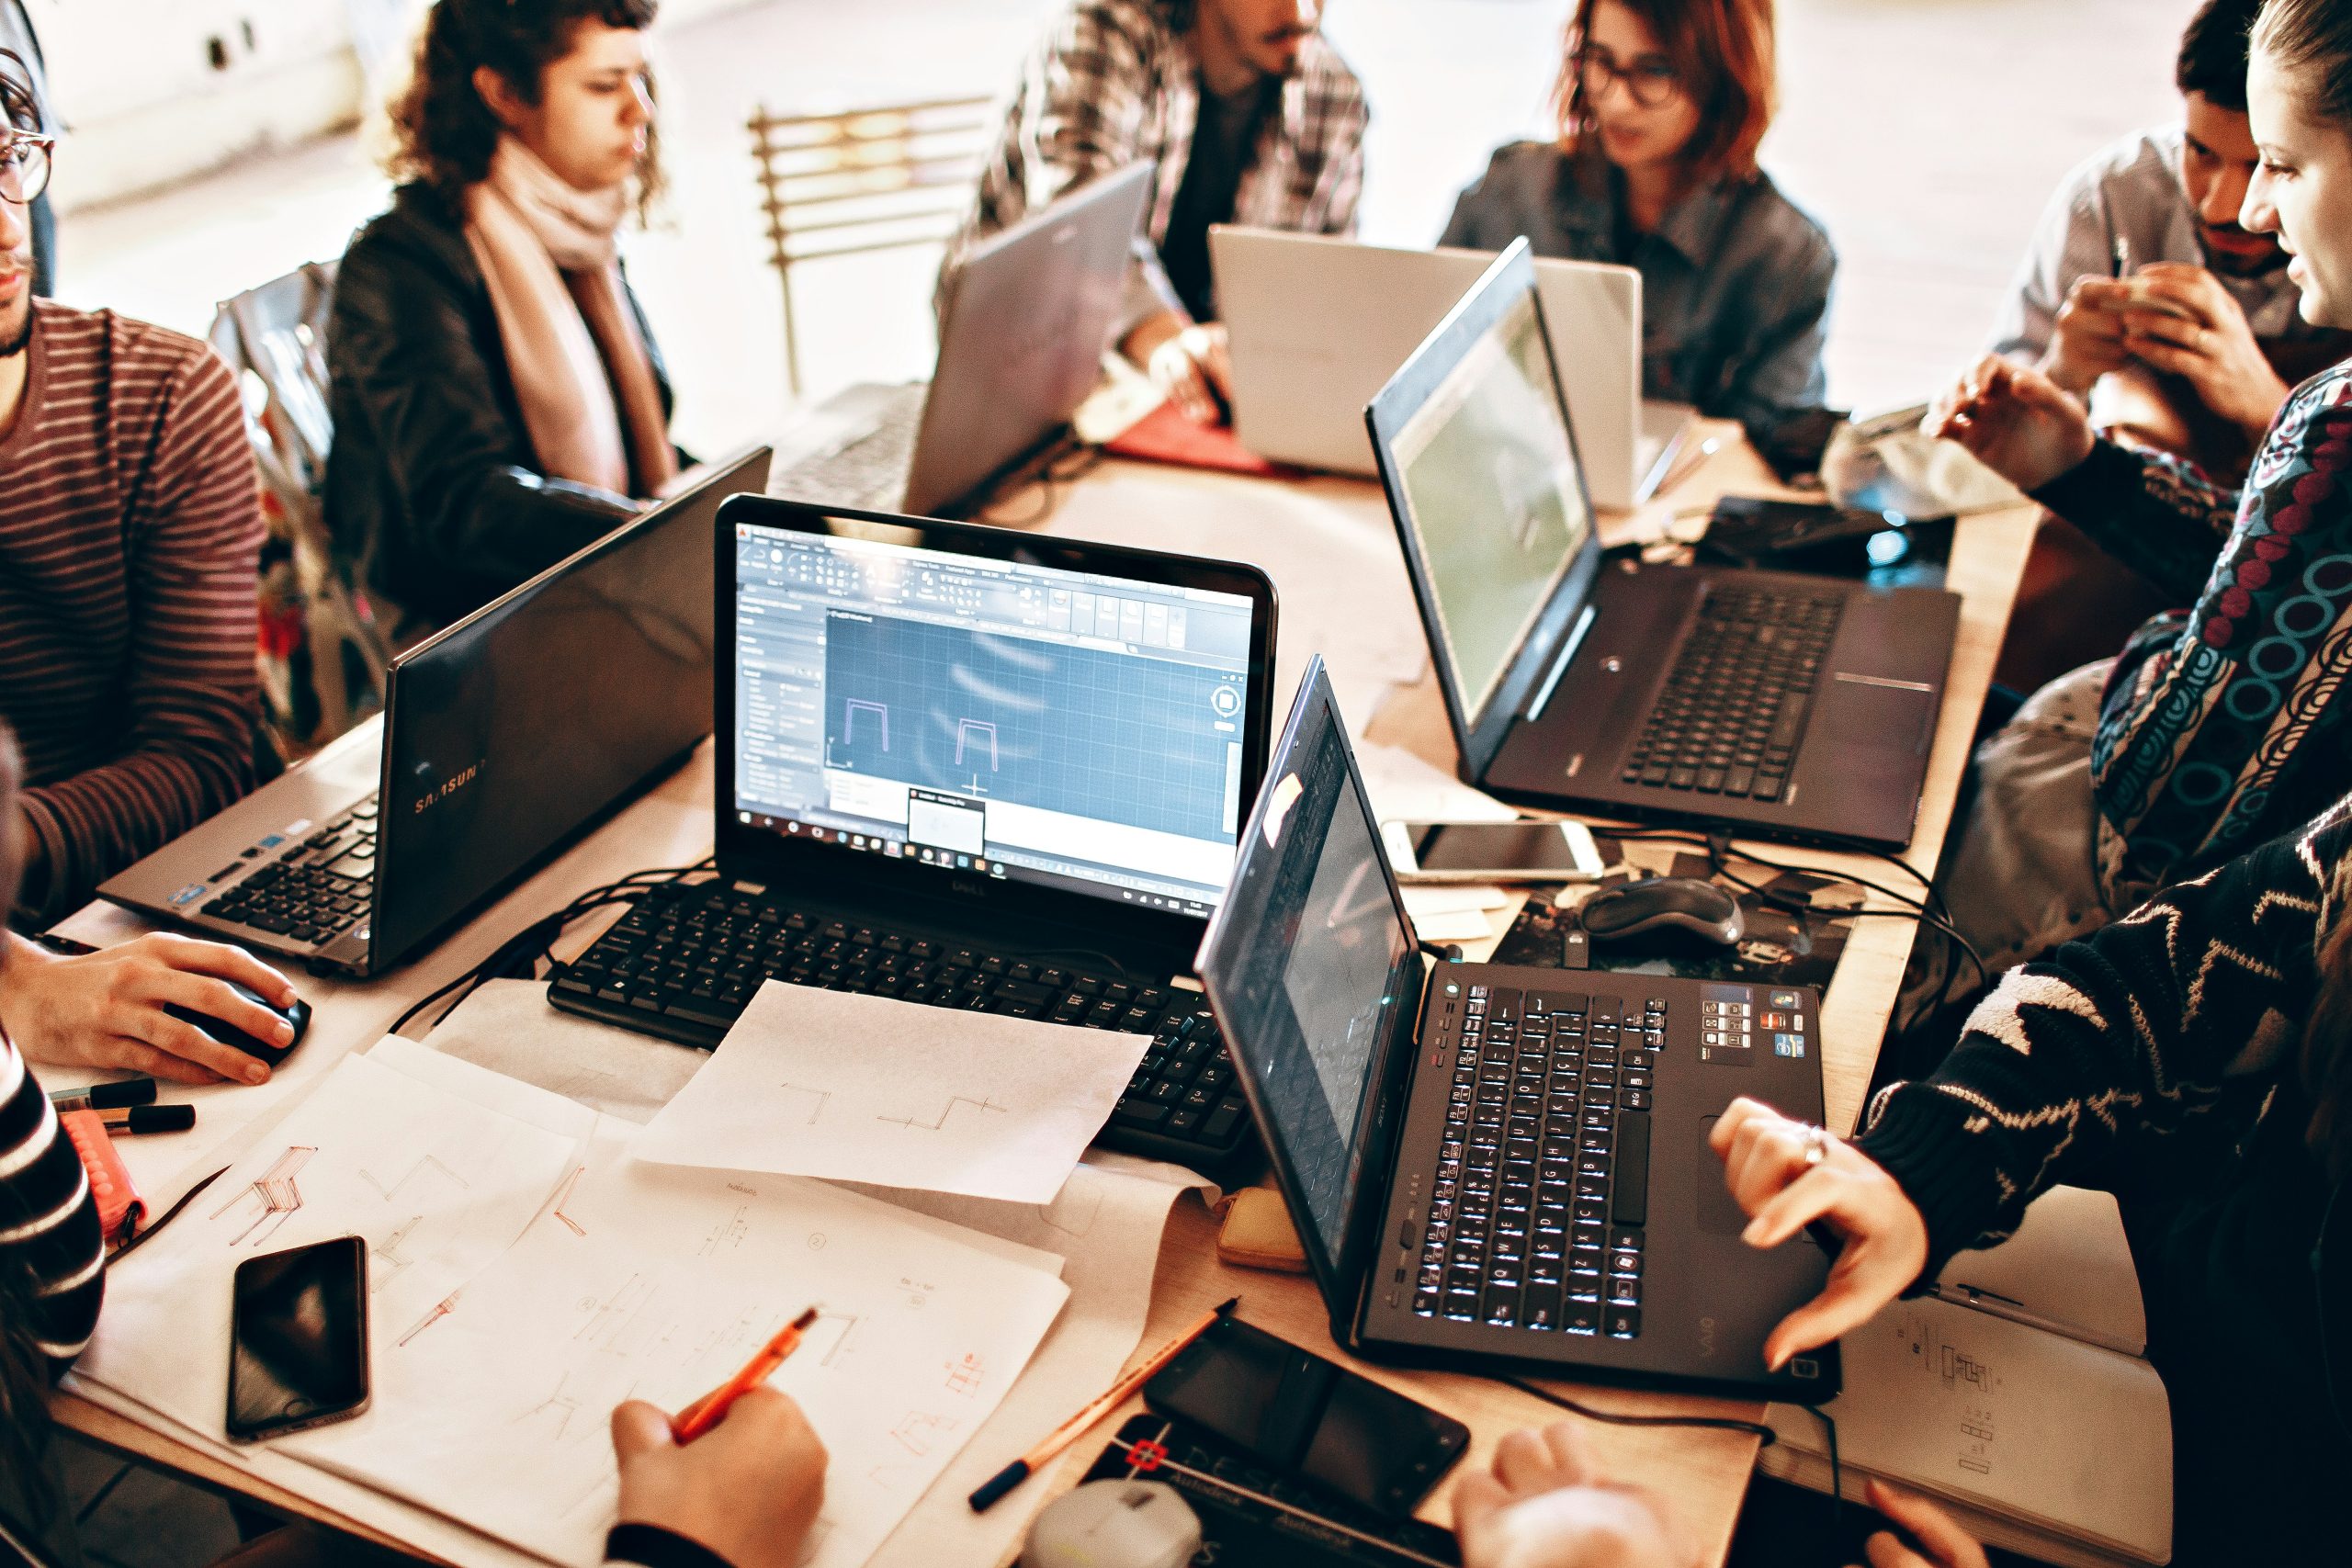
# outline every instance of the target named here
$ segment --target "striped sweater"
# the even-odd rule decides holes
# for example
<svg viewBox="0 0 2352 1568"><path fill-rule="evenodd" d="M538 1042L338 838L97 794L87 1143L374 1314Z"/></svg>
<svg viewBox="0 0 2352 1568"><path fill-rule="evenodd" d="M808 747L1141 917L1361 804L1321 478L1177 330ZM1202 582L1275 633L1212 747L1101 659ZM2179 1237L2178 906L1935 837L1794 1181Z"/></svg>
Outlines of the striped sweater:
<svg viewBox="0 0 2352 1568"><path fill-rule="evenodd" d="M264 530L236 384L223 364L198 341L106 311L88 313L37 299L25 402L15 430L0 442L0 714L15 729L27 768L26 806L37 869L21 899L34 916L56 916L81 903L96 883L211 815L252 787L255 740L257 559Z"/></svg>
<svg viewBox="0 0 2352 1568"><path fill-rule="evenodd" d="M86 1347L95 1327L103 1293L103 1240L98 1213L81 1159L60 1126L56 1114L14 1045L0 1034L0 1278L6 1278L11 1310L28 1310L29 1321L22 1325L34 1348L58 1364L69 1361Z"/></svg>

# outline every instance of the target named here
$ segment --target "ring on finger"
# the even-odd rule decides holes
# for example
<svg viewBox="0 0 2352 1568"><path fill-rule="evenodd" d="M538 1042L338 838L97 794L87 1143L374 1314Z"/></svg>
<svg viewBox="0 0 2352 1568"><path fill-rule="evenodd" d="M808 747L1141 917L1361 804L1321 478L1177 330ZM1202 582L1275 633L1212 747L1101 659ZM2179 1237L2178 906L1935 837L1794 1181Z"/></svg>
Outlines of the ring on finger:
<svg viewBox="0 0 2352 1568"><path fill-rule="evenodd" d="M1819 1166L1827 1158L1831 1144L1831 1136L1824 1126L1811 1125L1805 1129L1802 1151L1803 1163L1808 1168Z"/></svg>

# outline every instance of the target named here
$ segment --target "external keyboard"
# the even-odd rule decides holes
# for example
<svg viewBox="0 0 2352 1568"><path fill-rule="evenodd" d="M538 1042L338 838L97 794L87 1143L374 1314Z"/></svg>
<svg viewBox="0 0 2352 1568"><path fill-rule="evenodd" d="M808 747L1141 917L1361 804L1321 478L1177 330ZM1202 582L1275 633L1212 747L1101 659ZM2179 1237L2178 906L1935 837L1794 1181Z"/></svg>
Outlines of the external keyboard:
<svg viewBox="0 0 2352 1568"><path fill-rule="evenodd" d="M659 885L551 982L549 999L562 1009L694 1046L715 1048L766 979L1149 1036L1153 1041L1099 1142L1109 1147L1204 1168L1238 1157L1250 1145L1249 1112L1204 996L1193 989L1136 985L1078 968L985 953L948 940L883 929L793 907L724 878L695 884Z"/></svg>
<svg viewBox="0 0 2352 1568"><path fill-rule="evenodd" d="M876 423L838 446L791 464L770 486L770 493L846 505L896 507L904 492L924 406L924 388L904 389L912 396L896 399L875 412Z"/></svg>
<svg viewBox="0 0 2352 1568"><path fill-rule="evenodd" d="M1625 1338L1639 1336L1655 1062L1665 1043L1667 1003L1661 999L1472 985L1468 992L1414 1303L1419 1316Z"/></svg>
<svg viewBox="0 0 2352 1568"><path fill-rule="evenodd" d="M271 934L292 943L324 944L367 916L372 907L377 840L377 800L373 795L307 838L272 833L242 852L239 861L207 879L217 883L235 874L243 863L265 863L198 907L203 915Z"/></svg>
<svg viewBox="0 0 2352 1568"><path fill-rule="evenodd" d="M1822 661L1835 634L1844 604L1842 597L1775 588L1740 588L1720 583L1711 586L1668 679L1621 771L1621 782L1669 794L1713 795L1776 802L1783 795Z"/></svg>

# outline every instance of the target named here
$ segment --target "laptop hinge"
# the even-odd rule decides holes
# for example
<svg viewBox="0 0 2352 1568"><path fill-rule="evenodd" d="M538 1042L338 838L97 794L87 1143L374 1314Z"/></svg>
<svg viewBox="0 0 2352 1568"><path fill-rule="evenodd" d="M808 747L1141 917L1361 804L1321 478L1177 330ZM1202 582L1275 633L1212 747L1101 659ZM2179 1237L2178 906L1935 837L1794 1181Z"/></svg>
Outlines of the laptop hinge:
<svg viewBox="0 0 2352 1568"><path fill-rule="evenodd" d="M1560 653L1525 716L1528 722L1534 723L1540 720L1566 669L1597 617L1597 607L1588 603L1571 629Z"/></svg>

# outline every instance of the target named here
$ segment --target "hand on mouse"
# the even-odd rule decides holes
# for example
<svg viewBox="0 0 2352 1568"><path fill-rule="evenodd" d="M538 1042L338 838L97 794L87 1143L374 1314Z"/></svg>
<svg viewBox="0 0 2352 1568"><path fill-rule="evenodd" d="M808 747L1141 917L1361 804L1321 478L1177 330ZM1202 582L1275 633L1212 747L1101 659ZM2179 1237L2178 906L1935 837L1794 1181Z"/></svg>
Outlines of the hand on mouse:
<svg viewBox="0 0 2352 1568"><path fill-rule="evenodd" d="M255 1039L292 1044L294 1032L281 1018L239 996L228 982L239 982L265 998L291 1008L297 994L285 977L240 948L176 935L154 933L92 954L64 957L15 936L0 993L0 1021L28 1059L38 1063L128 1069L182 1083L267 1082L270 1065L219 1042L194 1025L163 1011L171 1003L230 1024Z"/></svg>
<svg viewBox="0 0 2352 1568"><path fill-rule="evenodd" d="M694 1540L737 1568L794 1568L805 1556L805 1540L823 1501L827 1452L797 1402L764 1385L738 1398L717 1427L683 1448L673 1439L669 1416L641 1400L624 1403L612 1412L611 1437L619 1464L618 1523L653 1526Z"/></svg>
<svg viewBox="0 0 2352 1568"><path fill-rule="evenodd" d="M1869 1320L1916 1281L1926 1265L1928 1243L1925 1221L1918 1208L1887 1171L1850 1145L1819 1128L1783 1116L1758 1101L1744 1097L1734 1100L1709 1133L1709 1144L1724 1161L1730 1192L1751 1219L1741 1238L1760 1250L1779 1246L1815 1221L1826 1223L1844 1242L1821 1295L1786 1316L1767 1339L1764 1358L1774 1371L1794 1356L1822 1346Z"/></svg>
<svg viewBox="0 0 2352 1568"><path fill-rule="evenodd" d="M1564 1420L1543 1428L1516 1431L1498 1443L1490 1471L1465 1472L1453 1492L1453 1513L1465 1568L1686 1568L1696 1557L1668 1524L1656 1497L1643 1489L1609 1480L1599 1472L1586 1442L1572 1424Z"/></svg>

